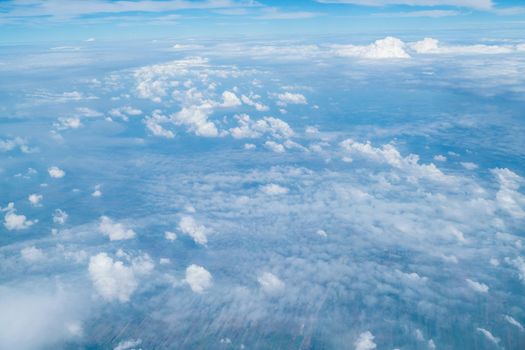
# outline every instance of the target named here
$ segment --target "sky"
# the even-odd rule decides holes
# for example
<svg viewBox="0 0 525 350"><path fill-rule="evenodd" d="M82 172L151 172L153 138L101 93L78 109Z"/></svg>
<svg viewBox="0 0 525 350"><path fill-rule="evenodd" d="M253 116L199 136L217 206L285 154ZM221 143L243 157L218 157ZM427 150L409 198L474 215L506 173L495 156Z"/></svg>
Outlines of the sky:
<svg viewBox="0 0 525 350"><path fill-rule="evenodd" d="M520 1L456 0L252 1L57 1L0 1L0 349L34 350L105 349L405 349L525 349L525 11Z"/></svg>
<svg viewBox="0 0 525 350"><path fill-rule="evenodd" d="M423 26L430 31L465 30L464 35L471 35L474 28L482 28L499 32L503 31L516 32L523 30L525 7L519 0L504 0L500 1L486 0L398 0L364 0L346 1L328 0L264 1L242 0L173 1L153 0L149 1L63 0L38 1L22 0L3 0L0 5L0 22L2 26L0 41L4 43L64 40L83 40L93 37L106 40L130 40L139 38L180 37L274 36L319 35L339 35L358 33L416 31Z"/></svg>

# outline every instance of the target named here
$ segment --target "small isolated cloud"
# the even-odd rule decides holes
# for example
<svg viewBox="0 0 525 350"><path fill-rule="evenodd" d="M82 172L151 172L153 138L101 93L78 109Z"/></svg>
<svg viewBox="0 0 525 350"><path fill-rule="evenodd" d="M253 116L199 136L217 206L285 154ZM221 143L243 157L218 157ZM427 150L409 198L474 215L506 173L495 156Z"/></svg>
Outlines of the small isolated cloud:
<svg viewBox="0 0 525 350"><path fill-rule="evenodd" d="M57 122L56 122L52 125L58 130L77 129L83 126L79 117L68 117L66 118L58 118Z"/></svg>
<svg viewBox="0 0 525 350"><path fill-rule="evenodd" d="M356 341L354 342L355 350L371 350L376 349L377 346L374 342L374 338L375 338L371 332L370 331L366 331L366 332L361 333Z"/></svg>
<svg viewBox="0 0 525 350"><path fill-rule="evenodd" d="M30 153L34 151L34 150L29 147L26 140L22 138L18 137L11 139L6 139L4 140L0 139L0 152L8 152L14 150L18 148L21 152L26 153Z"/></svg>
<svg viewBox="0 0 525 350"><path fill-rule="evenodd" d="M460 162L461 166L466 169L469 170L474 170L478 169L478 165L474 163L470 162Z"/></svg>
<svg viewBox="0 0 525 350"><path fill-rule="evenodd" d="M16 210L13 203L9 203L7 207L1 210L6 212L4 219L4 227L8 230L22 230L28 228L38 221L34 221L28 220L25 215L21 215L16 214Z"/></svg>
<svg viewBox="0 0 525 350"><path fill-rule="evenodd" d="M51 177L54 178L61 178L65 176L66 175L65 171L56 166L51 166L53 167L48 168L48 172Z"/></svg>
<svg viewBox="0 0 525 350"><path fill-rule="evenodd" d="M281 186L277 184L268 184L261 187L261 190L264 194L269 195L283 195L288 193L290 189Z"/></svg>
<svg viewBox="0 0 525 350"><path fill-rule="evenodd" d="M32 247L27 247L22 249L20 252L21 257L27 262L32 263L44 260L45 256L42 250L35 247L36 246L30 246Z"/></svg>
<svg viewBox="0 0 525 350"><path fill-rule="evenodd" d="M189 285L193 292L198 293L203 293L207 289L211 287L212 283L212 275L204 267L193 264L187 267L186 272L185 282Z"/></svg>
<svg viewBox="0 0 525 350"><path fill-rule="evenodd" d="M472 280L467 278L466 281L468 286L473 290L480 293L486 293L489 291L489 287L485 284Z"/></svg>
<svg viewBox="0 0 525 350"><path fill-rule="evenodd" d="M177 234L174 232L166 231L164 235L166 240L171 241L175 241L177 238Z"/></svg>
<svg viewBox="0 0 525 350"><path fill-rule="evenodd" d="M483 328L477 328L477 331L484 335L486 339L493 343L493 344L498 345L500 342L500 338L496 337L489 331Z"/></svg>
<svg viewBox="0 0 525 350"><path fill-rule="evenodd" d="M109 115L112 117L115 117L123 119L124 121L128 121L130 116L139 116L143 113L140 109L134 108L130 106L122 106L124 107L114 108L109 111Z"/></svg>
<svg viewBox="0 0 525 350"><path fill-rule="evenodd" d="M68 218L68 214L64 211L60 209L56 209L53 215L53 221L54 223L64 225Z"/></svg>
<svg viewBox="0 0 525 350"><path fill-rule="evenodd" d="M129 301L132 294L139 286L138 277L149 274L153 270L154 265L150 258L146 255L133 259L130 265L126 266L122 261L115 261L105 253L100 253L90 258L88 270L90 277L98 294L106 300L111 301L117 300L120 302L125 302Z"/></svg>
<svg viewBox="0 0 525 350"><path fill-rule="evenodd" d="M362 46L354 45L333 45L333 51L337 56L346 57L354 57L372 59L403 59L410 58L410 56L405 50L407 45L401 40L394 37L386 37L383 39L377 40L371 44Z"/></svg>
<svg viewBox="0 0 525 350"><path fill-rule="evenodd" d="M264 145L266 148L274 152L279 153L283 153L286 151L283 145L278 143L274 141L266 141Z"/></svg>
<svg viewBox="0 0 525 350"><path fill-rule="evenodd" d="M100 189L101 187L100 185L96 185L94 190L91 194L92 196L97 198L102 196L102 193Z"/></svg>
<svg viewBox="0 0 525 350"><path fill-rule="evenodd" d="M117 223L113 221L113 220L106 216L102 216L100 219L99 228L100 232L104 235L109 237L110 241L125 240L134 238L136 234L132 229L128 229L121 223Z"/></svg>
<svg viewBox="0 0 525 350"><path fill-rule="evenodd" d="M43 197L42 195L38 194L32 194L28 196L28 199L32 206L40 206L40 202L42 201Z"/></svg>
<svg viewBox="0 0 525 350"><path fill-rule="evenodd" d="M283 93L277 94L278 104L281 106L286 106L289 104L307 104L307 100L305 96L299 93L295 93L285 92Z"/></svg>
<svg viewBox="0 0 525 350"><path fill-rule="evenodd" d="M114 350L128 350L133 349L142 344L142 340L140 339L130 339L128 340L122 341L117 344L118 345L112 349Z"/></svg>
<svg viewBox="0 0 525 350"><path fill-rule="evenodd" d="M523 331L525 330L522 324L515 319L511 316L509 315L505 315L504 317L507 322L512 325L518 328L519 330Z"/></svg>
<svg viewBox="0 0 525 350"><path fill-rule="evenodd" d="M264 272L257 277L257 280L261 287L263 291L264 291L268 293L273 294L277 293L281 291L285 288L285 286L284 282L280 280L277 276L269 272Z"/></svg>
<svg viewBox="0 0 525 350"><path fill-rule="evenodd" d="M210 232L210 230L204 226L197 223L193 217L189 216L185 216L181 218L179 224L179 228L183 233L188 235L198 244L205 245L207 242L207 236Z"/></svg>
<svg viewBox="0 0 525 350"><path fill-rule="evenodd" d="M225 91L222 93L222 97L223 101L221 105L223 107L228 108L240 106L242 103L240 99L233 92L229 91Z"/></svg>

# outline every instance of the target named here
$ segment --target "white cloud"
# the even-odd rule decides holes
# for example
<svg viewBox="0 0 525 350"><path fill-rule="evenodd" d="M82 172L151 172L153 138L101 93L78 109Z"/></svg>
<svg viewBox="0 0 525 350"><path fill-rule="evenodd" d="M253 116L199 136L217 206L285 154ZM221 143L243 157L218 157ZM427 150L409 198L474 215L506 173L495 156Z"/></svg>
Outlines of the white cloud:
<svg viewBox="0 0 525 350"><path fill-rule="evenodd" d="M22 249L20 252L22 258L26 261L31 263L36 262L43 260L45 256L42 250L35 247L36 246L30 246L32 247L27 247Z"/></svg>
<svg viewBox="0 0 525 350"><path fill-rule="evenodd" d="M132 294L139 287L138 277L148 274L153 270L154 265L150 258L146 255L133 259L131 265L127 266L121 261L115 261L105 253L100 253L90 258L88 270L90 277L99 295L108 301L117 300L121 302L128 302Z"/></svg>
<svg viewBox="0 0 525 350"><path fill-rule="evenodd" d="M321 3L344 4L349 4L367 6L380 6L397 5L420 6L453 6L471 8L481 10L485 10L492 9L493 5L492 0L318 0L316 1Z"/></svg>
<svg viewBox="0 0 525 350"><path fill-rule="evenodd" d="M189 216L183 216L179 223L179 228L183 233L188 235L198 244L205 245L207 242L207 236L210 232L210 230L204 226L197 223L193 217Z"/></svg>
<svg viewBox="0 0 525 350"><path fill-rule="evenodd" d="M506 261L510 264L517 268L519 277L522 282L525 283L525 259L524 259L520 256L516 257L518 258L512 259L507 258Z"/></svg>
<svg viewBox="0 0 525 350"><path fill-rule="evenodd" d="M271 140L270 141L266 141L264 145L266 148L274 152L279 153L284 153L285 151L285 149L283 145Z"/></svg>
<svg viewBox="0 0 525 350"><path fill-rule="evenodd" d="M491 54L501 54L513 52L516 48L508 46L488 45L477 44L473 45L446 45L444 46L440 45L439 40L432 38L424 38L423 40L412 43L408 46L418 54Z"/></svg>
<svg viewBox="0 0 525 350"><path fill-rule="evenodd" d="M366 331L366 332L361 333L356 341L354 342L355 350L371 350L376 349L377 346L374 342L374 338L375 338L371 332L370 331Z"/></svg>
<svg viewBox="0 0 525 350"><path fill-rule="evenodd" d="M279 101L279 105L284 106L288 105L289 104L307 104L307 100L305 96L299 93L284 92L284 93L277 94L277 97Z"/></svg>
<svg viewBox="0 0 525 350"><path fill-rule="evenodd" d="M132 294L138 286L138 283L134 275L132 268L124 265L121 261L115 261L105 253L100 253L91 257L88 268L91 280L92 280L98 293L106 300L118 300L121 302L127 302Z"/></svg>
<svg viewBox="0 0 525 350"><path fill-rule="evenodd" d="M128 121L130 116L138 116L142 114L143 113L140 109L134 108L130 106L122 106L124 107L114 108L109 111L109 115L112 117L117 117L123 119L124 121Z"/></svg>
<svg viewBox="0 0 525 350"><path fill-rule="evenodd" d="M277 184L268 184L261 187L261 191L266 194L269 195L281 195L289 193L289 189L281 186Z"/></svg>
<svg viewBox="0 0 525 350"><path fill-rule="evenodd" d="M468 286L473 290L480 293L486 293L489 291L489 287L485 284L481 283L478 282L467 278L466 281Z"/></svg>
<svg viewBox="0 0 525 350"><path fill-rule="evenodd" d="M170 130L166 129L161 125L164 123L170 122L169 118L161 114L160 111L157 110L153 112L152 117L147 117L142 121L145 123L147 130L151 132L154 136L167 138L170 139L174 138L175 134Z"/></svg>
<svg viewBox="0 0 525 350"><path fill-rule="evenodd" d="M383 39L377 40L373 43L365 46L349 45L333 45L333 50L334 54L344 57L356 57L372 59L386 59L390 58L401 59L410 58L410 55L405 50L406 44L399 39L394 37L386 37Z"/></svg>
<svg viewBox="0 0 525 350"><path fill-rule="evenodd" d="M125 350L134 349L138 346L142 344L142 340L140 339L130 339L128 340L122 341L118 343L118 345L112 350Z"/></svg>
<svg viewBox="0 0 525 350"><path fill-rule="evenodd" d="M96 184L95 189L91 194L92 196L97 198L102 196L102 193L100 189L101 186Z"/></svg>
<svg viewBox="0 0 525 350"><path fill-rule="evenodd" d="M48 168L48 172L51 177L54 178L61 178L65 176L65 171L55 166L51 166L53 167Z"/></svg>
<svg viewBox="0 0 525 350"><path fill-rule="evenodd" d="M41 201L42 201L43 197L41 194L32 194L28 196L28 199L32 206L39 206Z"/></svg>
<svg viewBox="0 0 525 350"><path fill-rule="evenodd" d="M264 291L268 293L273 294L280 292L285 288L285 286L284 282L280 280L277 276L269 272L264 272L258 276L257 280L263 290Z"/></svg>
<svg viewBox="0 0 525 350"><path fill-rule="evenodd" d="M103 114L97 111L87 107L78 107L80 108L76 108L77 113L81 115L83 117L93 118L98 117L102 117L103 115Z"/></svg>
<svg viewBox="0 0 525 350"><path fill-rule="evenodd" d="M102 234L108 236L110 241L123 240L131 239L135 237L136 233L132 229L128 229L121 223L117 223L113 221L113 220L106 216L100 217L99 229Z"/></svg>
<svg viewBox="0 0 525 350"><path fill-rule="evenodd" d="M13 150L17 148L22 152L25 153L30 153L34 151L33 149L29 148L28 144L27 146L27 141L19 137L15 137L17 138L4 140L0 139L0 151L3 152L8 152Z"/></svg>
<svg viewBox="0 0 525 350"><path fill-rule="evenodd" d="M497 168L490 171L496 178L500 187L496 195L497 202L501 208L509 213L513 217L520 219L525 217L525 195L517 191L524 182L523 178L506 168Z"/></svg>
<svg viewBox="0 0 525 350"><path fill-rule="evenodd" d="M373 147L369 142L365 143L356 142L350 138L340 143L341 147L345 150L350 157L355 156L378 163L387 164L395 168L397 168L406 172L407 176L417 179L418 178L426 178L437 181L444 181L448 179L434 164L419 164L419 156L412 154L405 157L402 157L398 150L391 144L386 144L379 148Z"/></svg>
<svg viewBox="0 0 525 350"><path fill-rule="evenodd" d="M7 230L22 230L28 228L37 222L35 219L35 221L27 220L26 215L20 215L16 214L16 210L13 203L9 203L7 207L1 210L6 212L4 219L4 225Z"/></svg>
<svg viewBox="0 0 525 350"><path fill-rule="evenodd" d="M76 129L77 129L84 125L81 122L80 118L76 117L69 117L65 118L61 117L53 124L55 128L59 130Z"/></svg>
<svg viewBox="0 0 525 350"><path fill-rule="evenodd" d="M193 264L187 267L186 272L185 282L189 285L193 292L199 293L203 293L207 289L211 287L212 283L212 275L203 267Z"/></svg>
<svg viewBox="0 0 525 350"><path fill-rule="evenodd" d="M478 169L478 165L474 163L470 162L461 162L459 163L463 166L462 167L468 170L474 170Z"/></svg>
<svg viewBox="0 0 525 350"><path fill-rule="evenodd" d="M271 117L267 117L254 121L246 114L235 115L238 122L239 126L230 129L229 131L232 137L237 139L248 138L256 138L260 137L264 134L268 134L275 138L288 138L293 136L294 132L288 123L278 118Z"/></svg>
<svg viewBox="0 0 525 350"><path fill-rule="evenodd" d="M53 221L54 223L64 225L68 218L68 214L64 211L60 209L56 209L53 215Z"/></svg>
<svg viewBox="0 0 525 350"><path fill-rule="evenodd" d="M432 158L436 161L443 162L447 161L447 157L443 155L437 155Z"/></svg>
<svg viewBox="0 0 525 350"><path fill-rule="evenodd" d="M504 317L507 322L516 327L520 330L523 331L525 330L522 324L515 319L513 317L509 315L505 315Z"/></svg>
<svg viewBox="0 0 525 350"><path fill-rule="evenodd" d="M174 232L166 231L165 234L165 239L171 241L175 241L177 238L177 234Z"/></svg>
<svg viewBox="0 0 525 350"><path fill-rule="evenodd" d="M243 103L250 106L255 107L256 110L261 112L268 111L269 107L255 100L259 98L259 96L250 95L250 96L243 95L242 94L241 99Z"/></svg>
<svg viewBox="0 0 525 350"><path fill-rule="evenodd" d="M488 340L497 345L499 344L500 340L499 338L494 336L491 332L483 328L477 328L477 332L478 331L484 335Z"/></svg>
<svg viewBox="0 0 525 350"><path fill-rule="evenodd" d="M234 93L230 91L224 91L222 94L223 101L221 105L221 107L228 108L239 106L243 103L241 101Z"/></svg>

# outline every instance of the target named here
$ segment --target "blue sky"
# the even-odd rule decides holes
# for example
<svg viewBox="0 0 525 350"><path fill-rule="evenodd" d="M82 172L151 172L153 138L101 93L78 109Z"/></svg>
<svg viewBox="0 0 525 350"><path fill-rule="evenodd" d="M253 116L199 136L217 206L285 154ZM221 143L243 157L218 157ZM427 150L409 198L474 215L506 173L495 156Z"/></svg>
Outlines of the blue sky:
<svg viewBox="0 0 525 350"><path fill-rule="evenodd" d="M423 26L433 31L457 29L465 31L481 27L487 29L517 31L524 27L525 6L517 0L494 1L490 0L374 0L272 1L233 0L183 1L144 0L126 1L84 0L62 1L58 0L42 1L7 0L0 3L0 42L22 42L63 40L80 40L92 37L109 40L140 38L187 37L196 36L237 36L248 35L269 36L320 35L391 31L405 32L417 30Z"/></svg>

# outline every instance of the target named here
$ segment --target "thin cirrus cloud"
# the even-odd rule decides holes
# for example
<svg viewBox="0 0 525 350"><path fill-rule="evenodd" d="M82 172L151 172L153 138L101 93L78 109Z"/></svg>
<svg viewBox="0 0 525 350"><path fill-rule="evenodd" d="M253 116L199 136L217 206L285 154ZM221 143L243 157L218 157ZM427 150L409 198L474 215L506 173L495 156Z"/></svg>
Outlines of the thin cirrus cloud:
<svg viewBox="0 0 525 350"><path fill-rule="evenodd" d="M316 0L320 3L333 4L347 4L367 6L374 6L378 7L383 6L397 5L420 6L449 6L462 7L483 10L487 10L492 9L493 5L492 0Z"/></svg>

